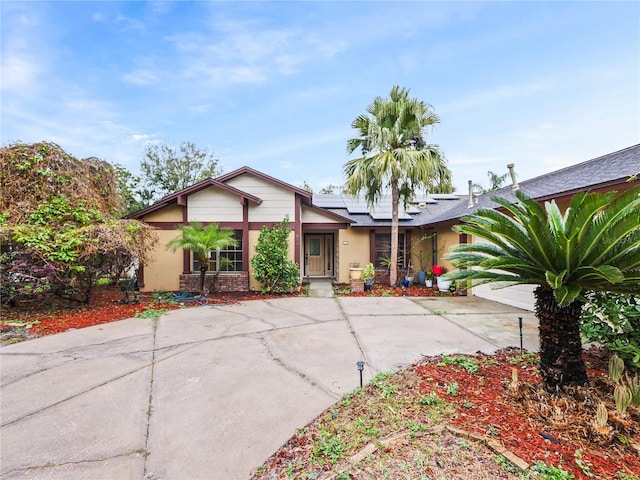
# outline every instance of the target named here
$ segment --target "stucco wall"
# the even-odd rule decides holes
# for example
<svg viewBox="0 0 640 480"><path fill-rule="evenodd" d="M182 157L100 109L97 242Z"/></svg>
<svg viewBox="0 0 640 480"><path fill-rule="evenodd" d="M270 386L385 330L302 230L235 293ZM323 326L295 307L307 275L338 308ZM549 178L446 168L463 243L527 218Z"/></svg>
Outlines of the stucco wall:
<svg viewBox="0 0 640 480"><path fill-rule="evenodd" d="M335 273L338 283L349 283L349 269L350 263L359 263L360 267L364 267L370 260L370 235L368 229L356 229L350 228L339 231L336 240L337 256L336 266L339 270Z"/></svg>
<svg viewBox="0 0 640 480"><path fill-rule="evenodd" d="M181 223L183 218L182 213L183 207L175 205L171 205L163 208L154 212L148 214L144 216L143 220L146 222L177 222Z"/></svg>
<svg viewBox="0 0 640 480"><path fill-rule="evenodd" d="M173 252L165 248L166 244L172 239L177 237L181 234L176 231L165 230L157 231L159 237L159 241L153 253L153 261L144 266L144 285L141 289L146 292L157 290L174 291L179 290L179 278L182 271L182 250L178 250Z"/></svg>
<svg viewBox="0 0 640 480"><path fill-rule="evenodd" d="M341 221L330 216L322 213L303 204L302 209L302 215L301 215L303 223L341 223Z"/></svg>

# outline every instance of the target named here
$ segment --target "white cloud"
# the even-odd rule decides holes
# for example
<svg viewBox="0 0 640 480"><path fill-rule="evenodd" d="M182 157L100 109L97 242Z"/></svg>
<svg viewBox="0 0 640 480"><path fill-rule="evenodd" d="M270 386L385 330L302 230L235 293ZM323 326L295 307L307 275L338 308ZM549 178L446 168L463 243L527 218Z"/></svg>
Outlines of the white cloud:
<svg viewBox="0 0 640 480"><path fill-rule="evenodd" d="M125 31L130 30L137 31L140 33L144 33L146 30L146 26L142 21L129 17L125 16L121 14L118 14L115 20L116 24L120 25Z"/></svg>
<svg viewBox="0 0 640 480"><path fill-rule="evenodd" d="M495 88L480 90L463 96L452 102L441 105L438 111L447 112L476 109L482 107L492 105L516 98L528 97L536 95L549 89L549 85L541 82L528 82L520 84L502 85Z"/></svg>
<svg viewBox="0 0 640 480"><path fill-rule="evenodd" d="M138 69L126 74L122 75L122 80L127 83L141 86L154 84L158 82L158 78L156 74L150 70L144 69Z"/></svg>
<svg viewBox="0 0 640 480"><path fill-rule="evenodd" d="M2 62L1 87L3 92L23 92L28 91L36 87L39 74L42 72L42 64L34 59L30 58L26 52L21 53L13 52L2 54Z"/></svg>

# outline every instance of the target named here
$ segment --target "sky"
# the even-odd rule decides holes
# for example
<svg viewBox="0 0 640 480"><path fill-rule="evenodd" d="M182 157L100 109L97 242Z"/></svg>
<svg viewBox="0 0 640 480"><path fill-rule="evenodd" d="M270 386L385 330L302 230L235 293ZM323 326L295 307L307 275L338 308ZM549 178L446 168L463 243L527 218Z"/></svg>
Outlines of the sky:
<svg viewBox="0 0 640 480"><path fill-rule="evenodd" d="M97 157L139 173L146 146L161 142L173 146L187 140L213 153L226 173L246 165L296 186L310 185L316 192L329 184L342 185L347 152L347 139L357 136L350 123L378 96L386 97L394 85L410 88L410 96L429 103L441 121L427 132L427 142L438 145L447 160L457 192L466 193L468 180L487 185L489 170L503 175L512 162L521 181L640 143L640 2L585 1L417 2L388 1L134 2L16 2L0 1L1 52L0 143L53 141L78 158Z"/></svg>

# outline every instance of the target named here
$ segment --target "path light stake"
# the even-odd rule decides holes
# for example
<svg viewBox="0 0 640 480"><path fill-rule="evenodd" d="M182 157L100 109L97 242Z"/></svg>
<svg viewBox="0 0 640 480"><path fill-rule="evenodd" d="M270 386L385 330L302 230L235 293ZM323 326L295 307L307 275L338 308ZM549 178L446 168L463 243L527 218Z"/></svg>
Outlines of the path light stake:
<svg viewBox="0 0 640 480"><path fill-rule="evenodd" d="M519 321L519 327L520 341L520 345L521 357L523 357L523 319L522 317L518 317Z"/></svg>
<svg viewBox="0 0 640 480"><path fill-rule="evenodd" d="M360 380L360 388L364 387L363 386L363 371L365 363L365 362L361 360L357 362L357 367L359 372Z"/></svg>

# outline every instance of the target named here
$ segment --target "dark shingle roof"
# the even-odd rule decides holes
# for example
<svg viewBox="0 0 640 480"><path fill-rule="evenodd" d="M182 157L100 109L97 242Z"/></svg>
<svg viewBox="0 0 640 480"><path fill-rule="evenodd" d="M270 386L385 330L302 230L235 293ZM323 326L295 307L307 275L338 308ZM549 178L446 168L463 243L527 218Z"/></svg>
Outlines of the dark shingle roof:
<svg viewBox="0 0 640 480"><path fill-rule="evenodd" d="M313 194L313 205L349 219L354 227L372 227L391 226L391 195L382 195L378 203L371 208L367 204L363 196L354 197L349 195L339 194ZM432 219L459 204L467 204L468 196L429 194L431 195L418 194L405 210L400 205L399 218L399 226L403 227L408 226L414 227L423 225Z"/></svg>
<svg viewBox="0 0 640 480"><path fill-rule="evenodd" d="M527 195L539 201L543 201L587 190L622 184L632 175L640 174L640 144L549 173L520 183L520 190ZM459 204L453 208L431 219L430 224L434 224L454 220L474 212L479 208L494 208L499 206L490 199L495 196L512 201L516 201L511 185L502 188L477 197L473 207L469 208L467 203Z"/></svg>

